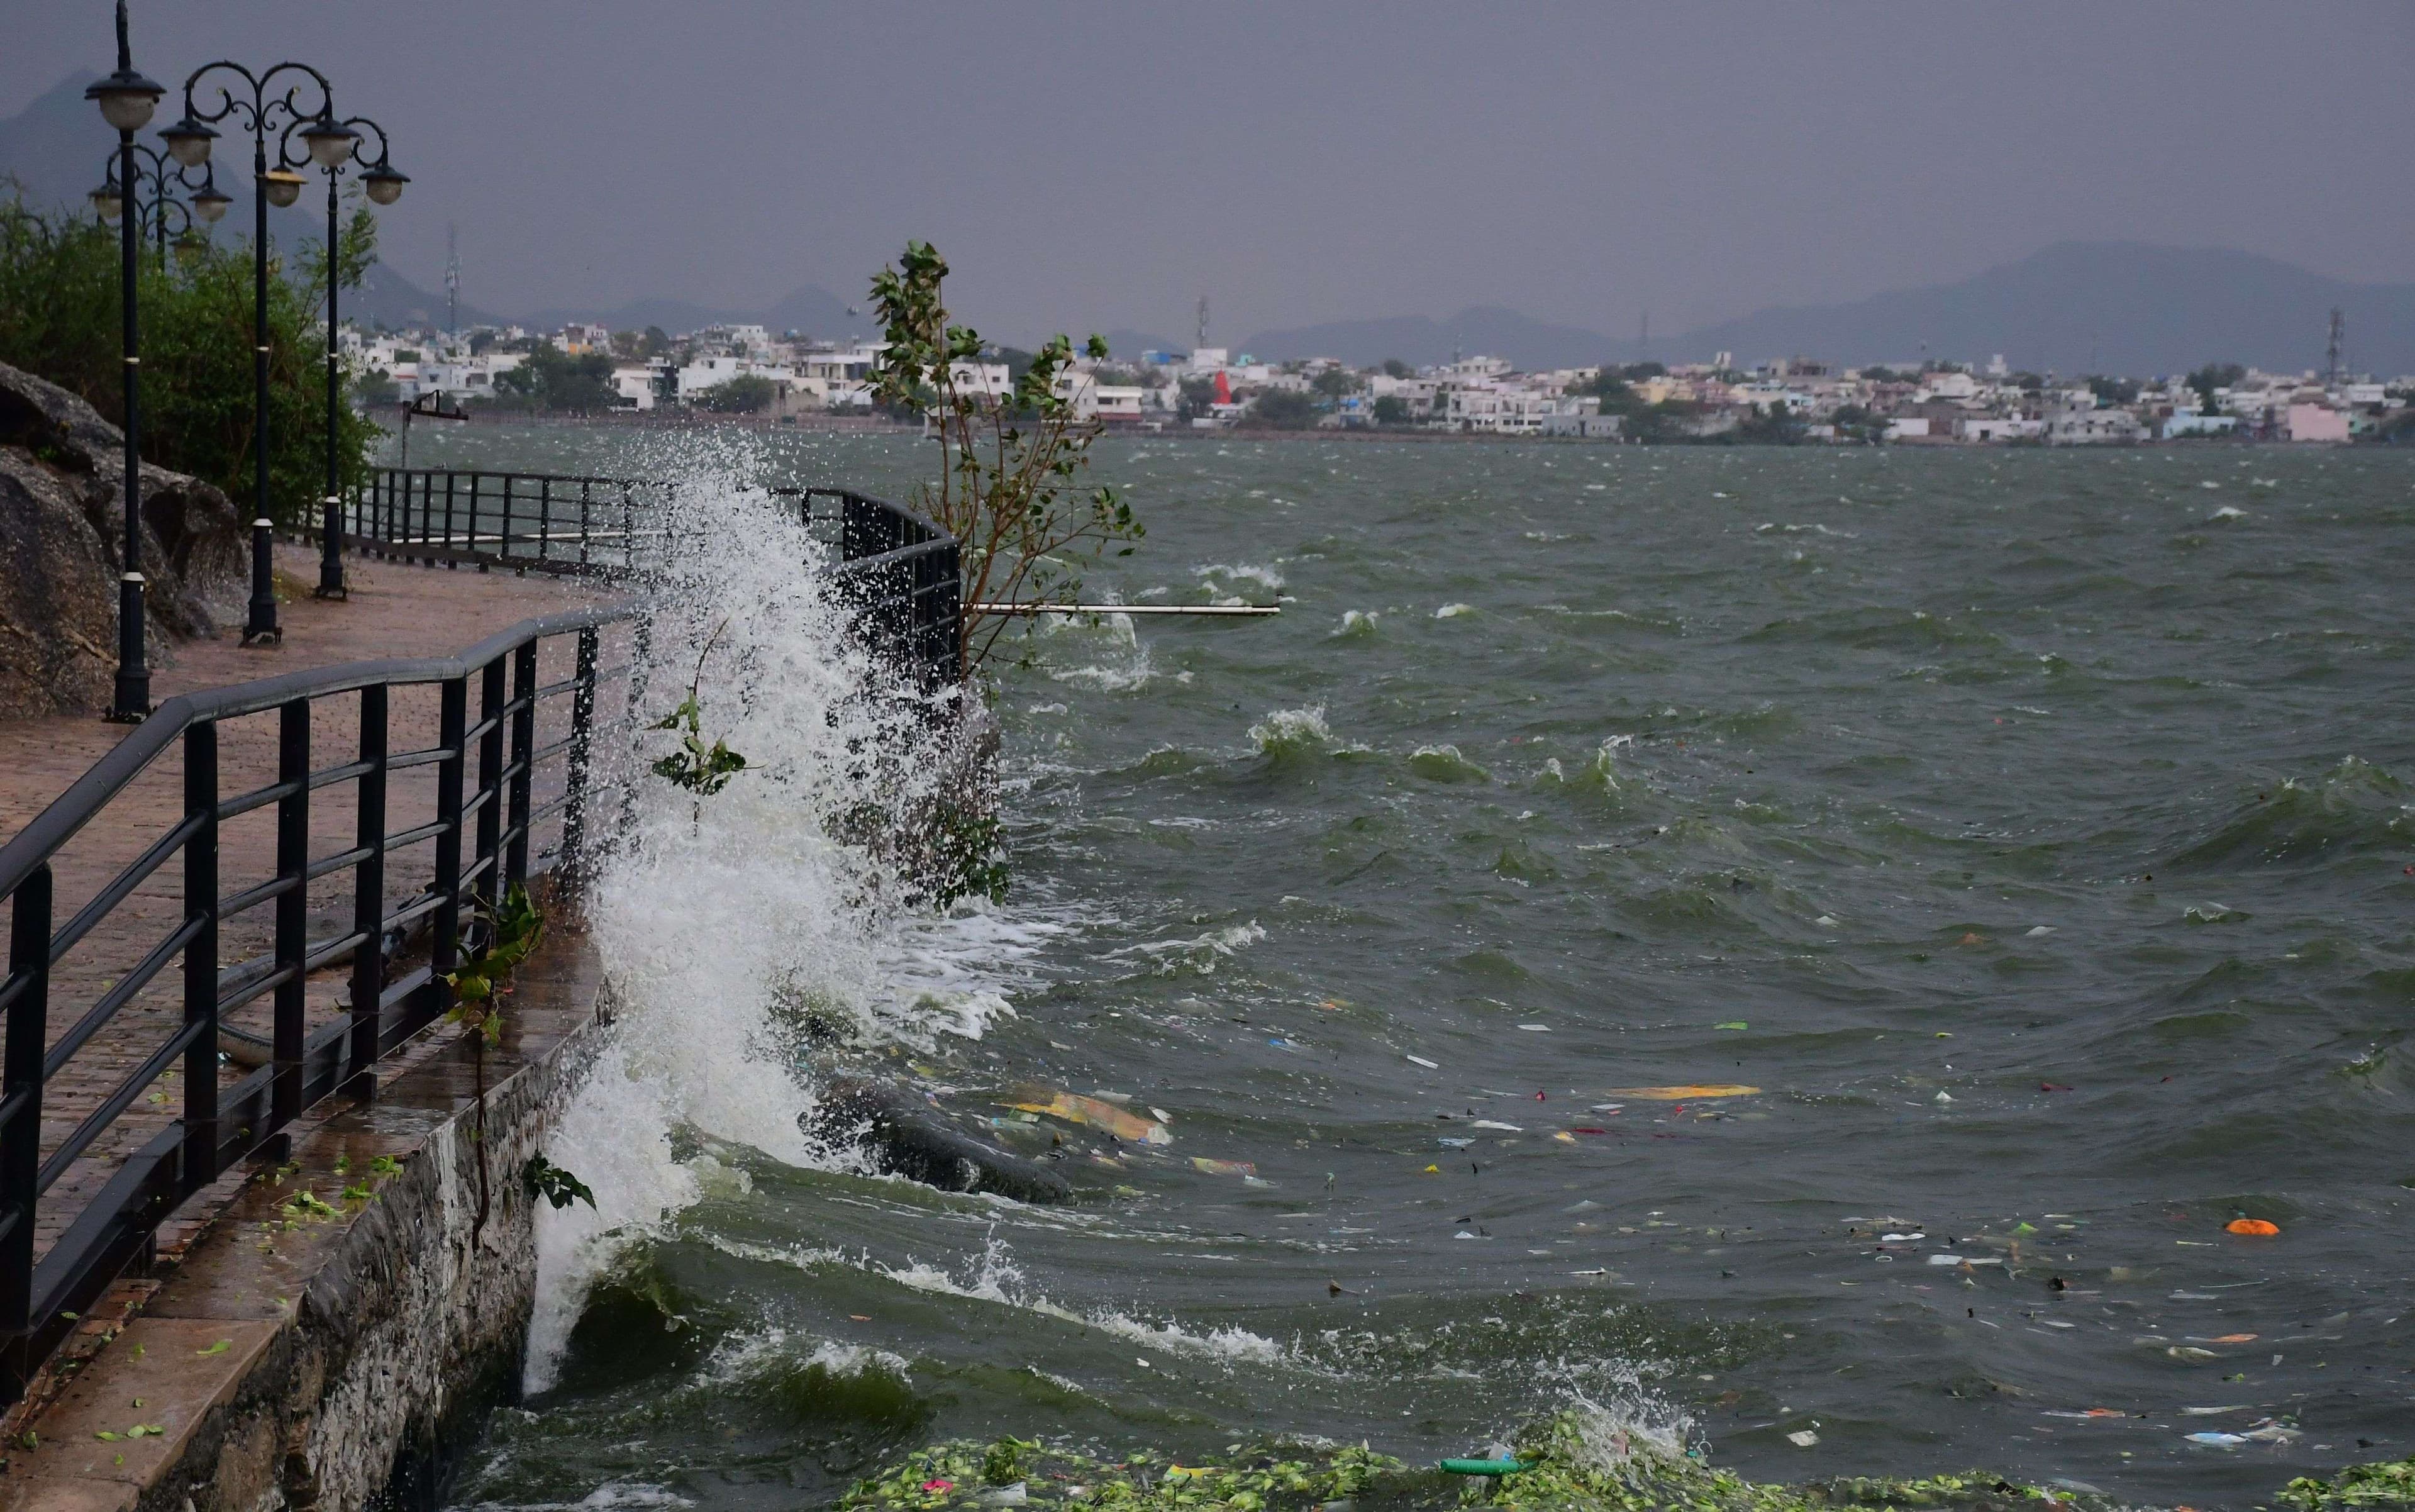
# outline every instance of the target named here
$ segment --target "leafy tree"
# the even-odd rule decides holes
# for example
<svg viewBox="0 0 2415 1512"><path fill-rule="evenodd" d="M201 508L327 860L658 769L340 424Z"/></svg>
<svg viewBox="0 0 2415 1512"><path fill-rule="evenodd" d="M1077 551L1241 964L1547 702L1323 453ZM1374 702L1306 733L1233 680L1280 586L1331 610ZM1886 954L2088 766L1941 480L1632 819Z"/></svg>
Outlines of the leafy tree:
<svg viewBox="0 0 2415 1512"><path fill-rule="evenodd" d="M1410 405L1398 395L1387 395L1374 399L1372 417L1378 426L1392 426L1408 424L1411 418Z"/></svg>
<svg viewBox="0 0 2415 1512"><path fill-rule="evenodd" d="M757 375L748 374L737 376L704 390L698 397L698 402L705 409L713 412L742 414L758 413L770 407L777 397L777 387L772 380Z"/></svg>
<svg viewBox="0 0 2415 1512"><path fill-rule="evenodd" d="M1619 375L1630 382L1667 376L1668 370L1664 365L1654 361L1646 361L1628 365L1619 370Z"/></svg>
<svg viewBox="0 0 2415 1512"><path fill-rule="evenodd" d="M1105 486L1075 493L1102 424L1080 418L1071 398L1058 392L1058 379L1072 369L1074 349L1062 334L1043 344L1003 398L957 389L951 374L955 365L979 358L985 344L976 330L952 323L942 297L948 264L930 244L909 241L893 267L883 267L871 281L872 303L887 343L871 374L875 397L883 403L915 409L936 428L943 451L940 477L916 490L915 503L960 542L966 611L959 621L967 677L974 677L1014 616L972 608L977 605L1052 603L1078 600L1081 561L1144 534L1129 506ZM1106 356L1105 342L1093 334L1085 348L1095 360Z"/></svg>
<svg viewBox="0 0 2415 1512"><path fill-rule="evenodd" d="M1330 398L1338 398L1359 391L1364 385L1356 374L1345 368L1331 367L1320 371L1311 383L1314 391Z"/></svg>
<svg viewBox="0 0 2415 1512"><path fill-rule="evenodd" d="M1397 358L1386 358L1380 367L1386 375L1396 380L1406 379L1414 376L1414 371L1408 365Z"/></svg>
<svg viewBox="0 0 2415 1512"><path fill-rule="evenodd" d="M1789 445L1801 444L1806 439L1806 423L1782 401L1775 401L1769 404L1751 407L1751 412L1740 420L1735 435L1737 441L1746 443Z"/></svg>
<svg viewBox="0 0 2415 1512"><path fill-rule="evenodd" d="M2211 414L2217 412L2216 393L2220 389L2236 387L2245 377L2245 368L2241 365L2229 363L2213 364L2210 362L2188 373L2186 383L2200 396L2200 413Z"/></svg>
<svg viewBox="0 0 2415 1512"><path fill-rule="evenodd" d="M138 264L143 459L216 484L248 510L253 488L254 398L253 256L248 242L224 247L193 237L174 246L163 262L146 245ZM0 201L0 360L48 379L85 398L112 424L123 423L119 232L90 218L38 213L12 198ZM272 258L267 306L270 346L270 516L284 523L310 516L324 490L327 416L324 390L324 251L304 247L298 280ZM345 404L334 415L340 486L365 485L381 432L371 421ZM356 287L373 254L373 224L355 217L336 271L338 288Z"/></svg>
<svg viewBox="0 0 2415 1512"><path fill-rule="evenodd" d="M1702 406L1695 402L1672 399L1656 405L1642 406L1628 412L1623 427L1625 433L1636 441L1650 443L1695 440L1686 427L1702 412Z"/></svg>
<svg viewBox="0 0 2415 1512"><path fill-rule="evenodd" d="M1211 378L1193 377L1180 380L1180 397L1177 408L1178 417L1186 421L1208 415L1215 399L1215 383Z"/></svg>
<svg viewBox="0 0 2415 1512"><path fill-rule="evenodd" d="M1883 441L1887 430L1887 418L1863 406L1849 404L1838 408L1830 417L1839 439L1874 444Z"/></svg>
<svg viewBox="0 0 2415 1512"><path fill-rule="evenodd" d="M2141 388L2138 380L2092 375L2085 380L2086 385L2101 406L2117 407L2126 405L2135 401Z"/></svg>
<svg viewBox="0 0 2415 1512"><path fill-rule="evenodd" d="M1906 382L1914 381L1918 375L1899 373L1882 365L1875 365L1859 370L1861 378L1867 382L1884 383Z"/></svg>
<svg viewBox="0 0 2415 1512"><path fill-rule="evenodd" d="M1570 391L1576 394L1596 396L1600 401L1600 412L1607 414L1622 414L1630 413L1642 407L1642 401L1635 393L1628 381L1615 369L1604 367L1590 382L1574 385Z"/></svg>
<svg viewBox="0 0 2415 1512"><path fill-rule="evenodd" d="M672 350L673 342L668 334L658 325L650 325L643 330L640 340L640 355L649 360L665 355Z"/></svg>
<svg viewBox="0 0 2415 1512"><path fill-rule="evenodd" d="M1250 406L1247 414L1251 423L1275 429L1308 429L1316 425L1320 415L1319 405L1310 395L1288 389L1273 389L1261 394Z"/></svg>
<svg viewBox="0 0 2415 1512"><path fill-rule="evenodd" d="M622 400L612 382L613 362L608 355L596 352L571 357L548 340L539 342L521 365L495 376L495 406L548 412L589 412L621 407Z"/></svg>

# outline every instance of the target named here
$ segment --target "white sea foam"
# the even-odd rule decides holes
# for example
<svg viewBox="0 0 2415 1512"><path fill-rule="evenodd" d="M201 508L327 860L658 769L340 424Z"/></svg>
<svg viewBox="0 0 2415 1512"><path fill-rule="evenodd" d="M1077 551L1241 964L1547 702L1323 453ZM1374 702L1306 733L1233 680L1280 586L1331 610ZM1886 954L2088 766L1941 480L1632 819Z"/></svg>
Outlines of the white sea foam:
<svg viewBox="0 0 2415 1512"><path fill-rule="evenodd" d="M1193 567L1193 574L1211 584L1220 578L1228 587L1244 581L1256 583L1269 593L1278 592L1284 585L1285 579L1279 570L1270 566L1244 563L1240 564L1212 563Z"/></svg>
<svg viewBox="0 0 2415 1512"><path fill-rule="evenodd" d="M644 604L652 651L633 678L639 724L652 723L696 689L706 740L725 739L749 764L724 791L699 801L646 771L672 737L647 731L599 741L599 773L622 782L626 801L594 828L610 838L588 888L586 918L618 1015L608 1041L548 1145L595 1191L595 1207L539 1208L536 1298L525 1370L529 1390L548 1386L590 1285L623 1249L661 1234L673 1216L706 1194L710 1167L672 1158L675 1129L800 1165L841 1163L810 1147L796 1120L814 1094L792 1070L772 1006L800 999L853 1020L861 1034L924 1044L940 1033L976 1036L1003 1012L1014 960L1037 948L1048 926L977 909L943 921L912 917L894 906L898 885L880 861L832 837L830 819L867 802L893 810L915 801L936 778L922 709L864 665L819 574L797 566L816 555L795 517L728 481L753 471L743 451L686 451L666 577ZM981 969L1004 960L1009 976Z"/></svg>
<svg viewBox="0 0 2415 1512"><path fill-rule="evenodd" d="M1471 604L1454 602L1446 604L1436 609L1432 617L1438 620L1455 618L1477 613L1477 607Z"/></svg>
<svg viewBox="0 0 2415 1512"><path fill-rule="evenodd" d="M1256 749L1265 754L1272 754L1280 750L1307 748L1329 743L1332 737L1325 716L1325 706L1320 704L1301 709L1274 711L1250 727L1249 735Z"/></svg>

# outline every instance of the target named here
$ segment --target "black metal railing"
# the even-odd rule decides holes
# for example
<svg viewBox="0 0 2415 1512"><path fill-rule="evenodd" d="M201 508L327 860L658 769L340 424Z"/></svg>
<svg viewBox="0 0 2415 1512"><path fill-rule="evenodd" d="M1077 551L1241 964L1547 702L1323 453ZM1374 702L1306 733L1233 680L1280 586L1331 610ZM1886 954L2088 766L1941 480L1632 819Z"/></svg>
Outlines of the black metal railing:
<svg viewBox="0 0 2415 1512"><path fill-rule="evenodd" d="M562 574L646 576L667 559L669 536L677 527L676 483L598 476L380 468L346 509L347 544L358 550L396 560ZM830 551L830 565L849 603L859 611L861 632L914 667L925 690L961 681L961 566L958 542L937 523L894 503L846 488L775 487L765 491L795 502L808 534Z"/></svg>
<svg viewBox="0 0 2415 1512"><path fill-rule="evenodd" d="M170 699L0 849L0 892L11 908L0 1079L0 1398L12 1402L85 1309L140 1255L170 1212L448 1010L446 976L476 936L478 908L550 861L576 878L592 802L607 786L590 770L599 684L628 667L602 667L603 631L632 611L605 606L525 621L450 658L381 661L322 668ZM148 843L61 923L56 875L80 832L114 803ZM257 1070L221 1085L221 1031L228 1015L265 995L273 1020ZM231 887L221 831L273 805L272 875ZM221 731L256 771L272 764L251 718L275 719L273 778L232 796L221 791ZM350 1005L314 1029L306 1011L305 980L349 958ZM350 843L313 846L312 816L350 784ZM37 1252L46 1194L74 1168L87 1195L80 1209L52 1197L54 1235ZM222 932L258 938L258 909L273 911L264 951L221 966ZM311 884L348 899L312 938ZM352 724L355 746L331 757L313 729ZM165 933L127 943L127 916L148 907ZM100 926L116 919L107 941L131 962L96 961ZM162 758L182 747L181 802ZM161 1125L146 1137L123 1124L131 1112Z"/></svg>
<svg viewBox="0 0 2415 1512"><path fill-rule="evenodd" d="M382 468L373 472L368 487L353 495L344 511L347 544L377 555L432 563L594 574L639 572L653 559L678 489L674 484L597 476Z"/></svg>
<svg viewBox="0 0 2415 1512"><path fill-rule="evenodd" d="M376 1062L450 1008L447 977L476 936L479 907L551 861L575 881L602 783L591 770L600 684L645 661L645 621L635 620L629 661L603 668L603 631L635 611L603 606L524 622L451 658L382 661L318 669L169 700L0 849L0 896L10 907L9 956L0 999L0 1405L12 1402L93 1301L152 1244L167 1216L329 1095L360 1085ZM445 564L647 577L670 559L661 546L677 518L670 485L587 477L385 470L347 508L348 545L363 552ZM962 675L959 543L927 518L844 488L779 488L822 549L876 666L907 668L924 693L955 687ZM100 876L66 923L57 919L60 872L96 873L80 835L112 804L143 848ZM349 1002L314 1028L305 990L315 971L348 963ZM352 785L349 843L312 833L332 788ZM266 779L232 797L221 792L221 734L228 731L238 759ZM358 738L345 758L322 767L329 728L351 722ZM271 1006L265 1037L227 1018L265 996ZM247 855L268 859L264 878L230 883ZM222 1086L220 1055L258 1069ZM341 906L312 923L313 886ZM168 781L170 747L182 747L181 791ZM262 846L238 843L264 818L274 823ZM273 748L250 722L275 720Z"/></svg>

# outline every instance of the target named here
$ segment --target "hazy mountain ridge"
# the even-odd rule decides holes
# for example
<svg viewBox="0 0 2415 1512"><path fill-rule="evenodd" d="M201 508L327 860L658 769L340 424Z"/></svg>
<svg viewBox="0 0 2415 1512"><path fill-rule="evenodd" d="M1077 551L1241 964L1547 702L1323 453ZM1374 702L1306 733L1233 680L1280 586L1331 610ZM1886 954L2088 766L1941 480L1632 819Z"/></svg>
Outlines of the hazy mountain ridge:
<svg viewBox="0 0 2415 1512"><path fill-rule="evenodd" d="M1271 362L1322 356L1338 358L1354 367L1369 367L1393 357L1417 367L1448 361L1456 353L1498 355L1533 369L1634 360L1634 342L1622 342L1583 327L1543 322L1499 306L1472 307L1442 321L1420 315L1331 322L1260 332L1230 350Z"/></svg>
<svg viewBox="0 0 2415 1512"><path fill-rule="evenodd" d="M1923 356L1982 362L2000 352L2015 368L2141 375L2180 373L2209 361L2238 361L2282 372L2322 367L2330 310L2341 308L2347 325L2346 362L2351 369L2395 375L2415 371L2415 284L2359 284L2334 279L2273 259L2233 249L2175 247L2131 242L2067 242L1957 281L1832 305L1771 308L1687 333L1668 345L1696 361L1724 350L1745 364L1800 353L1848 364L1916 361Z"/></svg>

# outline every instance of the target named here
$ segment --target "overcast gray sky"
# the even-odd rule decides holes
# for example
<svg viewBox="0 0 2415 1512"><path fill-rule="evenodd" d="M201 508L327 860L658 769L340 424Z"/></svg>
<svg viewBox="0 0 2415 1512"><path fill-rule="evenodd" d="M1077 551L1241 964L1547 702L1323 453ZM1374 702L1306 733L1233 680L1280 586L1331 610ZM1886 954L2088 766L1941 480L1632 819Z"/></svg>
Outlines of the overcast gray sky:
<svg viewBox="0 0 2415 1512"><path fill-rule="evenodd" d="M383 121L413 186L385 218L387 261L423 286L439 282L447 220L458 221L466 301L501 310L657 294L752 306L810 282L855 298L868 273L910 235L935 241L956 267L951 305L1000 335L1123 325L1186 338L1194 298L1212 297L1216 333L1494 303L1627 336L1644 308L1663 332L1778 303L1825 301L1959 277L2068 237L2244 247L2353 280L2414 280L2415 12L2405 0L2357 3L1457 5L785 4L739 0L413 0L411 5L133 2L136 65L172 83L209 58L303 59L333 76L341 106ZM112 66L105 0L0 0L0 115L12 114L70 70Z"/></svg>

